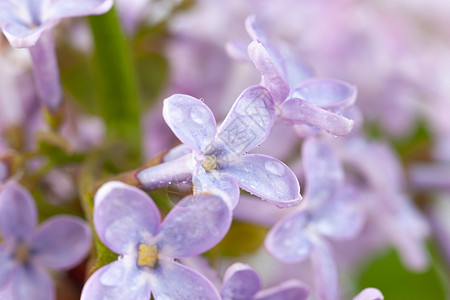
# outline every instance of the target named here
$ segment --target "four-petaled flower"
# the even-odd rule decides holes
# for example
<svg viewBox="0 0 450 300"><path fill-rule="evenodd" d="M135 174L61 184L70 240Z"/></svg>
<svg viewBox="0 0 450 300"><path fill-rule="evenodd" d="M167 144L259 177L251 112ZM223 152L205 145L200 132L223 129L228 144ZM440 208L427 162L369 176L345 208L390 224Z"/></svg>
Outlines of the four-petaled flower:
<svg viewBox="0 0 450 300"><path fill-rule="evenodd" d="M8 291L10 299L20 300L37 299L42 300L55 299L55 290L50 276L46 273L45 269L61 270L68 269L79 264L89 251L91 243L91 230L86 222L76 217L70 216L58 216L48 219L35 230L34 228L37 222L37 211L32 197L24 188L13 182L8 182L1 187L0 194L0 229L3 240L0 246L0 291Z"/></svg>
<svg viewBox="0 0 450 300"><path fill-rule="evenodd" d="M178 151L178 153L186 153L164 163L139 172L137 176L143 186L150 189L164 186L172 182L178 182L192 180L194 187L194 192L219 189L229 194L231 200L230 207L234 209L239 197L239 186L253 194L278 206L283 207L297 205L301 200L299 183L296 177L289 167L280 161L267 155L247 153L265 140L270 133L274 120L274 112L273 101L269 91L261 86L254 86L243 91L236 101L222 124L216 130L216 123L213 115L209 108L200 100L186 95L176 94L164 100L163 114L165 121L175 134L184 144L183 149L189 151Z"/></svg>
<svg viewBox="0 0 450 300"><path fill-rule="evenodd" d="M332 148L323 141L315 138L311 138L305 141L303 148L303 161L305 172L306 185L305 205L285 217L273 226L266 238L265 245L269 252L278 259L287 263L296 263L311 257L316 279L317 291L324 300L337 299L338 295L338 280L337 269L331 249L324 237L328 237L337 240L348 240L354 238L360 231L364 222L364 215L361 206L357 204L359 200L358 189L352 185L344 183L343 168Z"/></svg>
<svg viewBox="0 0 450 300"><path fill-rule="evenodd" d="M175 259L197 255L210 249L222 239L231 225L231 213L222 197L227 197L223 192L206 194L189 206L178 205L167 215L160 225L161 216L153 200L140 189L118 182L108 182L99 189L95 197L94 212L94 224L99 237L104 244L113 251L121 255L119 259L97 270L88 280L84 287L81 300L101 299L136 300L150 298L151 293L156 300L163 299L220 299L220 295L213 286L205 277L173 260Z"/></svg>

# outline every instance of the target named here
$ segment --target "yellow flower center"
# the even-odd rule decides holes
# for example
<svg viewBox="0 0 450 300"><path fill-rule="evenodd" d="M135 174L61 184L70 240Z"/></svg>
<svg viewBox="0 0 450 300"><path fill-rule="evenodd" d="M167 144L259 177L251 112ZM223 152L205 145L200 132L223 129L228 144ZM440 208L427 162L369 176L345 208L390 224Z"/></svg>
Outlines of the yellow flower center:
<svg viewBox="0 0 450 300"><path fill-rule="evenodd" d="M138 263L137 261L138 266L154 267L158 258L157 247L153 245L141 244L139 246Z"/></svg>
<svg viewBox="0 0 450 300"><path fill-rule="evenodd" d="M215 155L207 155L205 159L202 164L202 166L205 170L205 171L209 172L215 169L216 169L217 165L217 160Z"/></svg>

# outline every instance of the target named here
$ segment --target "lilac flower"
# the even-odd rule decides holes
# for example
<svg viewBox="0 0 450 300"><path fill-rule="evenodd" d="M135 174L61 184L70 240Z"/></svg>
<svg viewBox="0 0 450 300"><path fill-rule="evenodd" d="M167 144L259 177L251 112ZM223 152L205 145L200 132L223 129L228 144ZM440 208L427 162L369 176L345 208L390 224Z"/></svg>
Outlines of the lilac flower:
<svg viewBox="0 0 450 300"><path fill-rule="evenodd" d="M50 218L34 230L37 220L37 211L31 195L23 188L14 182L8 182L0 189L0 228L3 240L0 246L0 291L10 289L11 299L55 299L55 293L52 281L45 269L61 270L68 269L80 263L90 249L91 239L91 232L87 223L78 218L70 216L58 216Z"/></svg>
<svg viewBox="0 0 450 300"><path fill-rule="evenodd" d="M178 154L171 160L164 163L144 170L138 173L137 177L145 188L156 188L172 183L192 180L195 191L209 190L218 188L228 193L231 198L230 208L234 208L239 198L239 186L248 191L270 202L283 207L295 205L301 200L299 183L293 172L282 162L272 157L260 154L245 154L266 139L273 125L274 112L272 99L268 90L260 86L256 86L245 89L238 98L223 122L217 130L213 114L204 103L190 96L178 94L171 96L164 101L163 115L166 122L175 134L184 144L178 153L189 153L184 155Z"/></svg>
<svg viewBox="0 0 450 300"><path fill-rule="evenodd" d="M363 225L364 217L358 204L358 193L356 188L349 184L344 184L343 170L339 160L331 147L321 140L311 138L305 141L303 152L304 166L307 186L304 206L279 221L271 230L265 239L265 246L272 255L283 262L290 263L301 262L310 256L315 273L315 282L320 296L326 300L338 299L338 288L337 267L333 257L332 251L325 237L337 240L346 240L354 238L360 231Z"/></svg>
<svg viewBox="0 0 450 300"><path fill-rule="evenodd" d="M428 256L424 241L429 233L429 225L425 218L412 202L411 198L404 192L405 177L398 159L388 144L380 142L370 142L360 137L355 137L339 147L341 157L346 164L360 174L372 192L376 195L377 201L373 201L370 212L373 216L373 221L384 237L397 248L405 265L411 269L424 270L428 264Z"/></svg>
<svg viewBox="0 0 450 300"><path fill-rule="evenodd" d="M257 272L248 265L240 263L235 263L226 270L224 277L224 282L221 291L222 300L274 300L278 299L289 300L306 300L309 294L309 290L306 285L296 280L290 280L283 283L278 286L269 289L261 290L261 280Z"/></svg>
<svg viewBox="0 0 450 300"><path fill-rule="evenodd" d="M339 114L343 110L353 105L356 99L356 87L340 80L328 78L310 78L310 72L305 67L298 63L293 63L292 57L284 58L277 49L270 44L253 16L249 17L246 23L247 30L254 40L248 47L248 53L250 58L262 75L262 85L266 86L271 92L275 103L279 109L278 116L287 123L295 125L307 125L317 127L335 135L347 135L353 127L354 122Z"/></svg>
<svg viewBox="0 0 450 300"><path fill-rule="evenodd" d="M53 111L57 110L61 102L61 88L53 38L51 34L51 29L62 19L72 17L76 17L104 13L110 9L113 3L113 0L81 0L47 1L43 0L23 1L0 0L0 27L12 46L16 48L29 48L33 64L33 69L38 94L44 104Z"/></svg>
<svg viewBox="0 0 450 300"><path fill-rule="evenodd" d="M186 293L192 299L220 299L219 294L208 280L198 273L178 263L173 259L197 255L211 248L221 240L228 230L231 223L231 213L221 196L211 193L202 195L190 206L177 206L168 214L160 225L161 217L156 205L148 195L137 188L118 182L109 182L101 187L95 196L94 213L94 224L101 241L113 251L121 255L119 259L97 270L88 280L83 290L81 299L114 299L127 300L149 299L152 292L154 299L186 299Z"/></svg>

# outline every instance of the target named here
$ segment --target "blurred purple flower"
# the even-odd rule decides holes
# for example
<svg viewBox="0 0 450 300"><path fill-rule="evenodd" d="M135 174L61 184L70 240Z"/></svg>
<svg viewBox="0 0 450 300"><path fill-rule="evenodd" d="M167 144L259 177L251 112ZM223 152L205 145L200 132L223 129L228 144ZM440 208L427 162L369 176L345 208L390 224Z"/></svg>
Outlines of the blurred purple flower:
<svg viewBox="0 0 450 300"><path fill-rule="evenodd" d="M282 162L272 157L260 154L245 154L267 139L273 125L274 112L272 99L268 90L260 86L256 86L245 89L236 101L225 119L218 129L213 115L209 108L201 101L187 95L175 94L164 101L163 115L166 122L175 134L185 144L176 148L177 155L172 155L172 160L139 172L137 177L145 188L157 188L172 183L192 180L195 192L219 189L230 195L230 207L235 208L239 197L239 186L248 191L278 206L293 206L301 201L299 182L293 172Z"/></svg>
<svg viewBox="0 0 450 300"><path fill-rule="evenodd" d="M45 269L61 270L68 269L79 264L89 251L91 242L91 232L87 223L78 218L70 216L58 216L50 218L34 230L37 220L37 211L31 195L23 188L14 182L9 182L0 188L0 230L4 241L0 245L0 291L10 289L12 299L22 300L29 299L55 299L55 293L52 281Z"/></svg>
<svg viewBox="0 0 450 300"><path fill-rule="evenodd" d="M219 294L208 280L198 273L178 263L173 259L197 255L210 249L222 239L231 225L231 213L222 197L217 194L198 195L193 204L189 206L177 206L167 215L162 223L160 214L153 200L145 193L137 188L118 182L109 182L102 186L95 195L94 214L94 223L99 237L104 244L113 251L121 255L119 259L97 270L88 280L83 289L81 299L113 299L128 300L149 299L152 292L154 299L184 299L187 293L193 299L220 299Z"/></svg>
<svg viewBox="0 0 450 300"><path fill-rule="evenodd" d="M304 205L278 222L271 230L267 236L265 242L266 247L273 256L286 263L296 263L311 257L318 294L325 300L338 299L338 280L337 267L330 247L324 238L328 237L337 240L347 240L357 237L364 223L364 215L358 201L359 201L357 188L349 184L344 184L344 178L343 169L339 160L333 149L322 140L311 138L305 141L303 148L303 161L307 186Z"/></svg>
<svg viewBox="0 0 450 300"><path fill-rule="evenodd" d="M275 300L279 299L288 300L306 300L309 294L309 290L307 286L299 281L295 280L289 280L275 287L263 290L261 290L262 286L260 277L256 271L252 269L249 265L240 263L235 263L226 270L224 277L224 282L221 291L222 300Z"/></svg>
<svg viewBox="0 0 450 300"><path fill-rule="evenodd" d="M428 256L424 241L429 233L429 225L420 211L416 208L411 199L405 192L405 177L399 159L387 143L381 142L371 142L359 136L355 136L351 140L347 140L344 144L336 145L342 159L348 166L358 173L365 183L376 196L376 201L371 201L369 212L374 218L370 218L383 236L397 248L405 265L413 270L424 270L428 264Z"/></svg>
<svg viewBox="0 0 450 300"><path fill-rule="evenodd" d="M262 85L269 89L278 108L278 116L287 123L295 125L308 125L317 127L335 135L347 135L353 127L354 122L338 113L353 105L356 99L356 87L343 81L329 78L312 78L312 72L293 57L283 57L279 50L270 43L253 16L246 19L247 30L254 40L248 47L248 53L250 58L262 75Z"/></svg>
<svg viewBox="0 0 450 300"><path fill-rule="evenodd" d="M58 109L62 101L60 80L53 38L50 30L62 19L72 17L76 17L104 13L110 9L113 3L113 0L71 0L47 1L43 0L23 1L0 0L0 26L4 34L14 48L29 48L33 64L33 69L37 91L43 104L53 111Z"/></svg>
<svg viewBox="0 0 450 300"><path fill-rule="evenodd" d="M437 163L416 163L410 167L409 171L409 175L411 183L413 188L419 190L432 191L439 190L446 191L450 191L450 163L442 161Z"/></svg>

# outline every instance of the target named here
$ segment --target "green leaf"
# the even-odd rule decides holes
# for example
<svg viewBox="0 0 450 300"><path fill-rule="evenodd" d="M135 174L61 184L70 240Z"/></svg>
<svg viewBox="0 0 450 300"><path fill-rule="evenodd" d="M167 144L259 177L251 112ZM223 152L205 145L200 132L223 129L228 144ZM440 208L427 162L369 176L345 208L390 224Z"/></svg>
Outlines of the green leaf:
<svg viewBox="0 0 450 300"><path fill-rule="evenodd" d="M269 229L255 225L241 222L237 221L234 221L231 226L230 230L221 242L207 253L212 257L223 256L236 257L244 254L248 254L253 252L257 250L263 243L266 235Z"/></svg>
<svg viewBox="0 0 450 300"><path fill-rule="evenodd" d="M95 47L93 62L94 70L94 81L96 88L100 112L106 124L108 136L114 138L125 139L130 143L133 155L139 159L140 153L140 141L141 137L140 128L140 107L137 92L137 88L131 55L127 40L122 31L114 7L108 13L101 15L88 17L94 39Z"/></svg>

